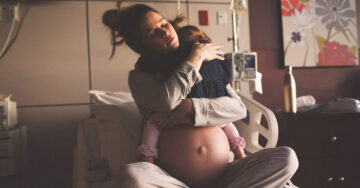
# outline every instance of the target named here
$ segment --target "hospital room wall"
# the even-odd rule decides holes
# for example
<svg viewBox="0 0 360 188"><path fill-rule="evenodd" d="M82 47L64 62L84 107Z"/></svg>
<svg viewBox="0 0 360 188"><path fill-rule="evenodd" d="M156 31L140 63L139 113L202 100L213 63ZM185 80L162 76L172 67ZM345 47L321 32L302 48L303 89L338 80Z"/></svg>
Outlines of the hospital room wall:
<svg viewBox="0 0 360 188"><path fill-rule="evenodd" d="M76 145L77 125L90 114L89 105L90 99L87 91L91 89L118 91L129 91L127 81L128 71L132 69L138 56L126 47L118 48L114 57L110 61L109 57L111 52L109 32L101 22L101 16L104 11L115 6L115 1L89 1L87 6L85 1L52 1L33 1L20 30L18 37L6 55L0 61L0 93L12 94L12 99L18 103L19 124L28 126L28 176L23 181L27 188L40 188L45 187L57 188L72 187L73 149ZM217 25L216 20L217 11L227 12L229 5L228 0L200 0L194 1L190 0L188 3L184 2L181 7L183 12L188 15L190 24L198 25L198 10L205 9L204 3L207 3L206 8L209 12L209 26L200 27L206 32L217 42L225 45L224 50L231 51L231 43L226 40L231 36L231 26L230 13L226 25ZM170 18L176 15L176 1L157 2L147 1L148 4L156 8Z"/></svg>
<svg viewBox="0 0 360 188"><path fill-rule="evenodd" d="M262 85L264 94L254 94L254 98L266 106L273 110L279 109L283 107L282 83L285 72L283 68L283 50L281 12L281 5L279 0L250 0L249 7L251 46L252 51L258 52L258 66L259 70L263 75ZM360 79L360 67L329 67L327 68L304 68L294 69L293 73L296 83L298 96L309 95L313 95L317 103L326 106L329 101L337 97L348 97L360 99L360 89L359 85ZM356 0L357 10L358 50L360 55L360 0Z"/></svg>

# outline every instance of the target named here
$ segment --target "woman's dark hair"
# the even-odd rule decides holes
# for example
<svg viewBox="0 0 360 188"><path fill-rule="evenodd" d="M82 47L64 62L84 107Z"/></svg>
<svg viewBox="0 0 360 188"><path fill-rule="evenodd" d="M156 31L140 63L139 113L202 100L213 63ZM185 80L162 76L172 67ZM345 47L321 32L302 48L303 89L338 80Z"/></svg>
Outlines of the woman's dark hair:
<svg viewBox="0 0 360 188"><path fill-rule="evenodd" d="M140 29L140 26L145 15L150 11L155 12L160 14L159 12L152 8L146 5L142 4L137 4L127 7L122 7L120 2L117 3L117 9L112 9L108 10L103 14L102 19L103 23L111 30L112 42L112 47L113 45L111 56L112 58L115 52L115 48L120 45L124 42L134 51L140 53L140 54L144 52Z"/></svg>

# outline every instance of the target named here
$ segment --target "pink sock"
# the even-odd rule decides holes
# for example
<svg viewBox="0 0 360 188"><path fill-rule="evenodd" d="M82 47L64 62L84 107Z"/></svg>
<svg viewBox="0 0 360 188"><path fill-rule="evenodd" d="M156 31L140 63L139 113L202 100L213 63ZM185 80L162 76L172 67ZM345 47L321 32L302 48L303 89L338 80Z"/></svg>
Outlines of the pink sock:
<svg viewBox="0 0 360 188"><path fill-rule="evenodd" d="M142 146L141 144L138 148L138 154L145 155L143 156L148 156L156 158L158 157L158 152L157 148L158 140L160 135L160 131L155 124L147 123L145 125L142 137Z"/></svg>
<svg viewBox="0 0 360 188"><path fill-rule="evenodd" d="M229 124L220 125L220 126L223 130L225 133L229 141L231 150L234 150L236 147L240 146L244 148L245 148L246 144L246 143L243 137L240 136L238 131L234 124L232 123L227 123Z"/></svg>
<svg viewBox="0 0 360 188"><path fill-rule="evenodd" d="M150 157L158 158L158 153L157 149L148 145L143 144L139 146L138 149L138 154Z"/></svg>

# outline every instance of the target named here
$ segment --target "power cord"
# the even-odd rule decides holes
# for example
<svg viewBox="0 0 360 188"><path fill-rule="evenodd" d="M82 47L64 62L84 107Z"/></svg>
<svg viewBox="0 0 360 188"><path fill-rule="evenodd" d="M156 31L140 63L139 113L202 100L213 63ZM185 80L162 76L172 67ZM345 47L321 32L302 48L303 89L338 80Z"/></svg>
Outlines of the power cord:
<svg viewBox="0 0 360 188"><path fill-rule="evenodd" d="M18 34L24 19L28 12L30 8L30 3L26 10L24 15L20 18L19 13L20 6L20 2L18 2L16 6L14 8L14 17L13 17L11 25L9 34L5 43L1 51L0 52L0 59L2 59L5 55L6 53L12 45L17 38ZM11 41L12 35L15 29L15 26L17 22L19 23L14 36L12 40Z"/></svg>

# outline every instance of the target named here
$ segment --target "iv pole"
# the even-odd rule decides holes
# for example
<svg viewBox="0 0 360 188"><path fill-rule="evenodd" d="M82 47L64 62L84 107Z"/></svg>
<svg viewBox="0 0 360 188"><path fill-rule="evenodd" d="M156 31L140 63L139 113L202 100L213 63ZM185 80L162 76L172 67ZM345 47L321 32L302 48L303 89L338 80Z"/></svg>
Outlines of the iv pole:
<svg viewBox="0 0 360 188"><path fill-rule="evenodd" d="M231 3L230 8L232 12L232 20L233 38L232 36L233 44L233 50L234 52L238 52L239 48L239 37L237 29L239 28L238 22L240 19L240 12L245 10L247 9L247 5L246 0L231 0Z"/></svg>
<svg viewBox="0 0 360 188"><path fill-rule="evenodd" d="M234 8L232 8L232 23L233 35L232 39L233 43L233 50L234 52L238 52L238 42L237 27L236 10L235 12ZM232 0L233 3L234 0Z"/></svg>
<svg viewBox="0 0 360 188"><path fill-rule="evenodd" d="M247 9L246 0L231 0L231 3L230 8L232 12L232 29L233 35L231 39L233 42L233 53L237 53L239 50L238 29L237 31L238 25L238 20L240 16L240 11ZM240 80L234 80L233 82L233 86L236 92L239 93L240 93L240 84L241 86ZM241 71L240 74L241 76Z"/></svg>

